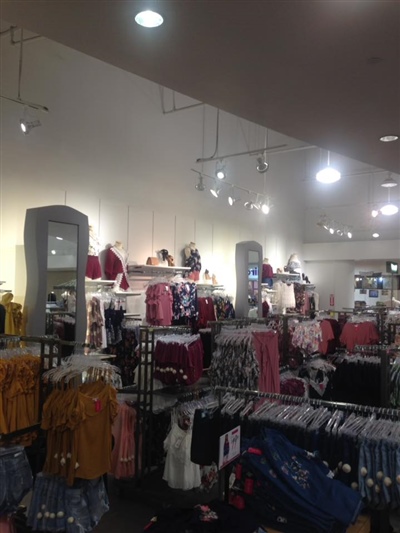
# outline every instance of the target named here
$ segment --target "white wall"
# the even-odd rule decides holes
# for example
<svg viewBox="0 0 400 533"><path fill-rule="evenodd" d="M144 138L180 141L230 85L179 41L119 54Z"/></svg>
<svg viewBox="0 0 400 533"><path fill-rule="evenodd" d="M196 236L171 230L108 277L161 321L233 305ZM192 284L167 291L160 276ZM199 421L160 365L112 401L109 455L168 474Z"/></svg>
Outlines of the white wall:
<svg viewBox="0 0 400 533"><path fill-rule="evenodd" d="M344 308L353 308L354 304L354 261L306 261L304 264L304 271L309 278L312 284L316 284L316 290L320 296L319 308L324 310L331 309L340 310ZM334 295L334 305L330 305L330 295Z"/></svg>
<svg viewBox="0 0 400 533"><path fill-rule="evenodd" d="M302 152L291 153L285 158L270 158L270 170L266 178L265 189L272 197L274 207L268 217L258 212L248 212L241 206L229 207L227 203L228 188L224 189L221 199L214 199L207 190L201 193L195 190L196 175L189 170L193 167L213 175L215 162L196 166L195 159L214 152L216 110L206 106L168 115L162 114L158 86L138 77L45 39L28 44L24 50L23 96L48 106L51 113L38 115L43 125L25 136L20 133L19 120L23 114L23 107L2 99L2 119L0 191L0 279L8 281L6 287L14 291L16 300L23 301L26 275L23 257L23 230L26 209L46 205L68 205L88 215L103 244L121 240L129 251L130 259L140 264L162 247L174 254L179 265L182 247L193 239L200 251L204 268L208 268L233 294L235 286L234 255L236 241L253 240L260 242L274 269L283 266L291 252L301 252L303 218L301 184L293 181L304 156ZM220 154L247 150L248 146L263 145L264 138L259 128L230 115L221 114ZM248 156L227 161L228 179L238 185L260 192L264 191L264 177L255 171L255 159ZM18 50L3 40L1 62L2 94L15 95L18 70ZM282 136L271 132L270 144L281 144ZM178 95L177 106L185 105L188 99ZM242 193L242 204L248 198ZM203 121L205 136L203 147Z"/></svg>

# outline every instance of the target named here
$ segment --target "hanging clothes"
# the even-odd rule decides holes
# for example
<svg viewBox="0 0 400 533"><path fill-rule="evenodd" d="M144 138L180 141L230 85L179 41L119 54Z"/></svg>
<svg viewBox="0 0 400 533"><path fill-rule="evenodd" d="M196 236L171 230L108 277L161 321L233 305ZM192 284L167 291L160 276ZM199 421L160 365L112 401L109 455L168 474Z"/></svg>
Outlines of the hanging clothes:
<svg viewBox="0 0 400 533"><path fill-rule="evenodd" d="M163 383L169 385L179 384L190 385L198 381L202 375L203 369L203 358L204 356L203 345L199 335L183 335L167 335L158 339L155 347L154 356L155 364L154 377Z"/></svg>
<svg viewBox="0 0 400 533"><path fill-rule="evenodd" d="M31 490L33 482L33 477L27 456L22 446L10 446L6 448L0 447L0 478L1 482L0 503L0 515L10 514L15 512L20 504L24 496ZM0 531L2 531L2 525L0 525Z"/></svg>
<svg viewBox="0 0 400 533"><path fill-rule="evenodd" d="M147 287L145 300L146 306L146 321L149 325L162 326L167 326L171 325L173 317L173 311L172 307L173 301L173 294L169 282L163 282L151 284Z"/></svg>
<svg viewBox="0 0 400 533"><path fill-rule="evenodd" d="M198 315L198 327L203 328L207 327L208 322L211 322L216 320L214 307L214 303L212 297L208 296L209 297L198 297L197 301L199 314Z"/></svg>
<svg viewBox="0 0 400 533"><path fill-rule="evenodd" d="M114 439L114 444L111 457L111 468L110 473L114 475L115 479L128 478L134 477L136 473L135 467L136 463L136 453L140 454L140 450L136 450L137 413L135 407L128 406L126 402L122 402L119 406L118 413L113 423L112 432ZM138 464L141 465L141 457L138 457Z"/></svg>
<svg viewBox="0 0 400 533"><path fill-rule="evenodd" d="M191 282L178 282L171 285L173 300L172 309L173 307L173 321L179 321L182 319L192 319L196 320L198 316L197 291L196 284Z"/></svg>
<svg viewBox="0 0 400 533"><path fill-rule="evenodd" d="M315 320L306 320L308 321L299 322L295 324L293 335L291 341L292 345L299 348L307 354L311 354L318 351L322 340L322 333L321 326L319 322Z"/></svg>
<svg viewBox="0 0 400 533"><path fill-rule="evenodd" d="M346 322L340 336L340 342L346 346L346 348L349 352L353 352L356 345L371 345L379 343L379 333L376 324L372 321L365 321L363 322Z"/></svg>

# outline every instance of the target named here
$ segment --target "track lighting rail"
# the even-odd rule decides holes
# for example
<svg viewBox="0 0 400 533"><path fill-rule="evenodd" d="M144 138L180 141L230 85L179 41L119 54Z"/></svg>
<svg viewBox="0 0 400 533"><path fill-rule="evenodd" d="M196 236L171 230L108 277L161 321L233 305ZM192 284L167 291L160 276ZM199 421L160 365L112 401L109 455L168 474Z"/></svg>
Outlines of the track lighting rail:
<svg viewBox="0 0 400 533"><path fill-rule="evenodd" d="M172 108L167 110L165 106L164 97L164 87L160 86L160 94L162 111L164 115L169 114L176 112L194 108L205 105L204 104L203 102L180 107L176 107L175 98L175 91L172 91L173 95L172 97L173 99Z"/></svg>
<svg viewBox="0 0 400 533"><path fill-rule="evenodd" d="M223 160L229 158L245 155L251 155L262 154L266 153L273 154L287 153L291 152L318 148L313 145L296 147L288 148L286 144L281 144L283 145L278 145L268 148L263 147L261 148L240 152L218 156L214 156L207 158L200 158L196 159L196 163L201 163L211 161Z"/></svg>

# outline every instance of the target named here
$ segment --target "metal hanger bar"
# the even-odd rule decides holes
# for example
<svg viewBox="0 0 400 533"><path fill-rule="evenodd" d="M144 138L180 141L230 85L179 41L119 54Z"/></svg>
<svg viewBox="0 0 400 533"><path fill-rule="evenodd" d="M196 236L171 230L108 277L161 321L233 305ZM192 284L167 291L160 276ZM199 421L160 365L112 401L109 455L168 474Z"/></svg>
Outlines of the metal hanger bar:
<svg viewBox="0 0 400 533"><path fill-rule="evenodd" d="M352 412L361 412L367 414L374 413L400 419L400 410L398 409L385 408L361 405L341 402L333 402L322 400L312 399L279 394L275 393L268 393L252 390L234 388L218 386L214 389L216 393L230 393L241 396L267 398L274 399L295 404L303 403L315 406L322 406L342 410L346 410Z"/></svg>

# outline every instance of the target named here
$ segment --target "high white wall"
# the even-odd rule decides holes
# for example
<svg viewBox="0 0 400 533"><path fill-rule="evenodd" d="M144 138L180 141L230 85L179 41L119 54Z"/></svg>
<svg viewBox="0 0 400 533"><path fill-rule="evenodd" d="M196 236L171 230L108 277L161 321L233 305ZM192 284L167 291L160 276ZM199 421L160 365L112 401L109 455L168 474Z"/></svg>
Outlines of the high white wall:
<svg viewBox="0 0 400 533"><path fill-rule="evenodd" d="M355 265L354 261L337 261L306 261L304 265L304 271L309 278L311 282L317 286L316 290L320 297L319 308L325 310L331 309L340 310L344 308L353 308L354 304L354 273ZM330 296L334 295L334 305L330 305Z"/></svg>
<svg viewBox="0 0 400 533"><path fill-rule="evenodd" d="M215 163L195 164L197 157L211 155L215 148L215 110L206 106L163 116L161 109L159 88L150 82L45 39L40 39L25 46L22 97L48 106L51 113L38 115L43 125L25 136L20 133L19 120L23 114L23 107L2 99L2 119L0 193L0 280L7 280L6 287L13 290L17 301L24 299L26 274L23 251L23 229L26 208L55 204L71 206L86 214L96 229L103 245L121 240L129 252L130 260L141 263L161 248L167 248L180 264L181 249L190 241L195 241L201 253L203 266L216 274L219 282L225 284L229 292L235 293L234 255L236 241L258 240L274 268L283 266L291 252L301 253L303 218L301 184L292 178L298 176L304 156L302 152L291 153L285 158L270 158L270 170L266 176L265 190L272 196L274 207L268 217L242 208L247 195L241 192L241 205L230 208L227 203L228 188L224 188L218 201L207 192L211 182L206 180L206 191L199 193L194 187L197 177L190 169L195 168L213 176ZM231 153L264 144L263 132L256 125L243 122L231 115L221 114L220 153ZM260 192L264 191L264 177L256 172L254 158L246 156L227 161L228 179L235 184ZM1 54L2 94L15 95L18 70L18 50L3 40ZM279 144L283 141L278 134L270 134L270 145ZM188 98L177 95L177 106L188 104Z"/></svg>

